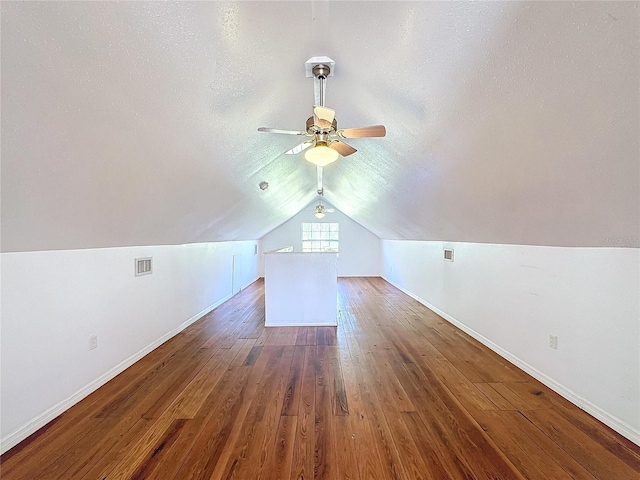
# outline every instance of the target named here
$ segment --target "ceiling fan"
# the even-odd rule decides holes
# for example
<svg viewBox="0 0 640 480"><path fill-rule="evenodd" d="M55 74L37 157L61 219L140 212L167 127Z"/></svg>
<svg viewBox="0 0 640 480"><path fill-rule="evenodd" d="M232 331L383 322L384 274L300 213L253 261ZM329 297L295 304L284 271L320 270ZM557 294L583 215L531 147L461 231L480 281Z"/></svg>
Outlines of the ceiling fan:
<svg viewBox="0 0 640 480"><path fill-rule="evenodd" d="M315 211L314 215L318 218L323 218L325 215L325 213L333 213L335 210L332 208L327 208L322 204L322 200L320 200L318 204L318 205L315 206Z"/></svg>
<svg viewBox="0 0 640 480"><path fill-rule="evenodd" d="M338 129L334 110L324 106L324 99L325 81L332 69L326 62L313 65L311 71L313 75L319 82L319 105L314 106L313 115L306 120L306 131L293 131L261 127L257 130L261 132L306 136L311 137L284 154L297 154L306 150L305 155L306 160L320 167L327 165L337 160L341 154L343 158L356 152L355 148L340 140L342 138L360 138L383 137L387 134L384 125L377 125L362 127L342 129Z"/></svg>

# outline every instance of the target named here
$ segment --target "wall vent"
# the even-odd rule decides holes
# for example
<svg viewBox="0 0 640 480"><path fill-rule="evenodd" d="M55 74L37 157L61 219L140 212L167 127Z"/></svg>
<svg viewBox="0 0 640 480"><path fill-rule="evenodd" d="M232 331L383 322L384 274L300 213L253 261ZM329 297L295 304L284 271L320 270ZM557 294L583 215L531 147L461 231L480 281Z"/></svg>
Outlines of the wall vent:
<svg viewBox="0 0 640 480"><path fill-rule="evenodd" d="M444 260L451 261L453 261L454 257L454 253L453 249L446 249L445 247L444 252Z"/></svg>
<svg viewBox="0 0 640 480"><path fill-rule="evenodd" d="M135 258L135 276L140 276L152 274L152 257L146 257L142 258Z"/></svg>

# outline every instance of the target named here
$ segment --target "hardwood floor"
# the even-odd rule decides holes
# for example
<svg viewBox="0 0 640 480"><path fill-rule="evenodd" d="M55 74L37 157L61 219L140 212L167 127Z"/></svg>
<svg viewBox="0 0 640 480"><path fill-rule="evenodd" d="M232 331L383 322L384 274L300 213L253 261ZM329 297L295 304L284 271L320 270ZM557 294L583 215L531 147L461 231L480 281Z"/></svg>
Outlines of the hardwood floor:
<svg viewBox="0 0 640 480"><path fill-rule="evenodd" d="M264 328L264 282L257 282L166 343L0 458L2 480L23 479L361 479L632 479L640 477L640 448L611 430L381 279L360 278L339 280L339 327Z"/></svg>

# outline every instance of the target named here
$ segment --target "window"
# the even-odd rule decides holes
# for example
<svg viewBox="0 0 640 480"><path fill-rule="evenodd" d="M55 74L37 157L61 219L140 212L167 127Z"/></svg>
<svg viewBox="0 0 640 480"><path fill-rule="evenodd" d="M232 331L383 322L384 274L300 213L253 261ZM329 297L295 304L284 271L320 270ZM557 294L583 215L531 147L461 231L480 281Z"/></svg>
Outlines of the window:
<svg viewBox="0 0 640 480"><path fill-rule="evenodd" d="M302 252L338 252L339 238L339 223L323 223L316 222L312 223L302 223Z"/></svg>

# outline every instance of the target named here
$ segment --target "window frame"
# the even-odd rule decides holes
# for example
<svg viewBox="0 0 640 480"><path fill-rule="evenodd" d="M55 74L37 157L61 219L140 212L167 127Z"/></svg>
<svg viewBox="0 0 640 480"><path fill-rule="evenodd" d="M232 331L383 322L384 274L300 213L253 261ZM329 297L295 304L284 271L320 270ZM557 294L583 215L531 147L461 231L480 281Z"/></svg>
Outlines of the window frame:
<svg viewBox="0 0 640 480"><path fill-rule="evenodd" d="M301 222L301 240L302 252L307 253L339 253L339 222Z"/></svg>

